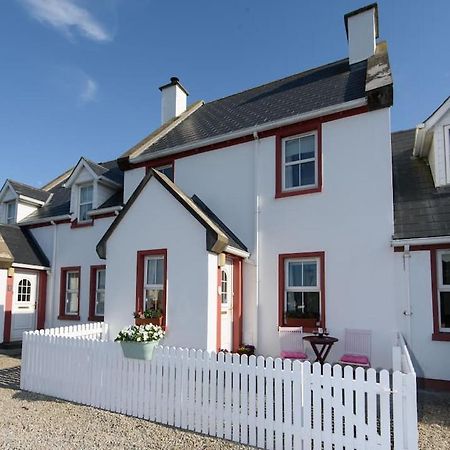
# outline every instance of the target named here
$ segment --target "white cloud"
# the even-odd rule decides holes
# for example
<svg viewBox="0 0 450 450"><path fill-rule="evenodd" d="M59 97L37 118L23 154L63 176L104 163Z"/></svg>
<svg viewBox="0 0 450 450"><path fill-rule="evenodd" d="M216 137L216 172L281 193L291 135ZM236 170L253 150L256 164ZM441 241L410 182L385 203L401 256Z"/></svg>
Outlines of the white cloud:
<svg viewBox="0 0 450 450"><path fill-rule="evenodd" d="M93 101L96 99L96 95L98 90L98 86L96 82L92 79L88 77L87 77L84 82L80 96L80 101L83 103L88 103Z"/></svg>
<svg viewBox="0 0 450 450"><path fill-rule="evenodd" d="M22 0L30 13L33 17L41 22L50 24L52 26L70 36L73 29L75 29L87 38L102 42L111 40L111 36L106 30L87 10L76 4L76 0Z"/></svg>

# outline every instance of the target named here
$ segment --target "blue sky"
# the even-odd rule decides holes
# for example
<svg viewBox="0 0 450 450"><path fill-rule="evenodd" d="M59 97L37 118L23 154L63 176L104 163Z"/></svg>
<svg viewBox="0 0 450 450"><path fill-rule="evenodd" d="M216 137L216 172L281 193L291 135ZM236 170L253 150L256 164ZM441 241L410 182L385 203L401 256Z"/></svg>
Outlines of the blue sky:
<svg viewBox="0 0 450 450"><path fill-rule="evenodd" d="M190 92L189 102L214 99L347 56L347 45L343 20L343 14L369 3L361 0L294 0L1 0L0 5L0 147L1 151L0 182L9 177L38 187L75 164L81 154L99 162L114 159L160 124L160 94L158 87L175 74ZM394 78L395 101L392 113L392 130L409 128L426 118L450 93L450 62L448 46L448 23L450 4L449 0L380 0L380 39L387 39Z"/></svg>

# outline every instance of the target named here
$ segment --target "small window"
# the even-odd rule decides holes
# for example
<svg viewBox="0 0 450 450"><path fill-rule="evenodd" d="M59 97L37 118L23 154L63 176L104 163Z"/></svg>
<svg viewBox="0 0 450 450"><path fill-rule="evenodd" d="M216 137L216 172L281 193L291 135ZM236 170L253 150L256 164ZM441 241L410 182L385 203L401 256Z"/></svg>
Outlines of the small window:
<svg viewBox="0 0 450 450"><path fill-rule="evenodd" d="M228 303L228 276L226 271L222 269L221 274L221 301L222 305L224 305Z"/></svg>
<svg viewBox="0 0 450 450"><path fill-rule="evenodd" d="M304 253L280 255L279 260L279 268L280 272L279 277L280 282L279 305L279 326L301 326L310 331L320 325L324 327L324 283L323 276L324 252L315 252L313 253Z"/></svg>
<svg viewBox="0 0 450 450"><path fill-rule="evenodd" d="M317 137L316 132L282 140L282 181L283 191L305 189L317 186Z"/></svg>
<svg viewBox="0 0 450 450"><path fill-rule="evenodd" d="M173 181L174 179L174 169L173 164L163 166L155 168L165 175L171 180Z"/></svg>
<svg viewBox="0 0 450 450"><path fill-rule="evenodd" d="M96 281L95 304L95 316L104 316L105 292L105 281L106 273L105 269L100 269L102 270L97 270L96 275Z"/></svg>
<svg viewBox="0 0 450 450"><path fill-rule="evenodd" d="M144 309L163 310L164 288L165 270L164 265L164 255L154 255L145 257L144 284Z"/></svg>
<svg viewBox="0 0 450 450"><path fill-rule="evenodd" d="M30 302L31 300L31 283L28 279L23 279L19 281L18 286L17 301L22 303L25 302Z"/></svg>
<svg viewBox="0 0 450 450"><path fill-rule="evenodd" d="M16 221L16 201L13 201L5 203L6 207L6 223L9 224L14 224Z"/></svg>
<svg viewBox="0 0 450 450"><path fill-rule="evenodd" d="M438 256L438 324L438 332L450 332L450 253L440 253Z"/></svg>
<svg viewBox="0 0 450 450"><path fill-rule="evenodd" d="M80 267L66 267L61 269L60 306L60 310L59 319L64 320L79 320L80 290Z"/></svg>
<svg viewBox="0 0 450 450"><path fill-rule="evenodd" d="M93 185L88 185L79 187L79 214L78 221L82 222L89 220L88 212L93 209Z"/></svg>

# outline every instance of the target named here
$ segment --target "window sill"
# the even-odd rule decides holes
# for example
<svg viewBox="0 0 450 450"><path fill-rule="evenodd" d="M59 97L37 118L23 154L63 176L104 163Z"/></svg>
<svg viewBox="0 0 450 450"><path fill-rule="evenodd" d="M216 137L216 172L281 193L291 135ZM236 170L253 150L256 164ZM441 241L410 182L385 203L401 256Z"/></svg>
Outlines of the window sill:
<svg viewBox="0 0 450 450"><path fill-rule="evenodd" d="M104 320L104 316L89 316L88 319L88 321L103 322Z"/></svg>
<svg viewBox="0 0 450 450"><path fill-rule="evenodd" d="M86 227L93 226L94 222L94 219L92 219L88 221L78 222L78 220L77 219L72 222L71 223L71 228L81 228Z"/></svg>
<svg viewBox="0 0 450 450"><path fill-rule="evenodd" d="M63 320L78 321L80 320L80 316L78 315L59 315L58 318L58 320Z"/></svg>
<svg viewBox="0 0 450 450"><path fill-rule="evenodd" d="M304 189L300 189L285 191L277 191L275 195L275 198L281 198L294 196L310 194L314 193L318 193L322 191L322 187L320 186L315 186L317 187L313 187Z"/></svg>
<svg viewBox="0 0 450 450"><path fill-rule="evenodd" d="M433 333L432 336L432 340L435 341L450 341L450 332L439 332L437 333Z"/></svg>

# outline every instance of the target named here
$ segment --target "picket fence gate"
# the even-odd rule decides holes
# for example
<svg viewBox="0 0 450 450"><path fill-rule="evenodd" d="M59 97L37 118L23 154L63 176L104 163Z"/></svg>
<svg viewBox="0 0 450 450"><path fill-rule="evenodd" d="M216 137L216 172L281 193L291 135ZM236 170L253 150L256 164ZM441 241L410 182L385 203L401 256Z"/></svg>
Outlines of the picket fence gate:
<svg viewBox="0 0 450 450"><path fill-rule="evenodd" d="M417 422L411 413L416 407L415 375L369 369L313 364L287 360L209 352L199 350L156 347L152 361L135 360L124 358L119 343L91 339L94 334L98 335L98 328L82 336L71 337L54 331L24 333L22 352L21 389L79 403L257 447L271 449L337 450L390 449L417 450Z"/></svg>

